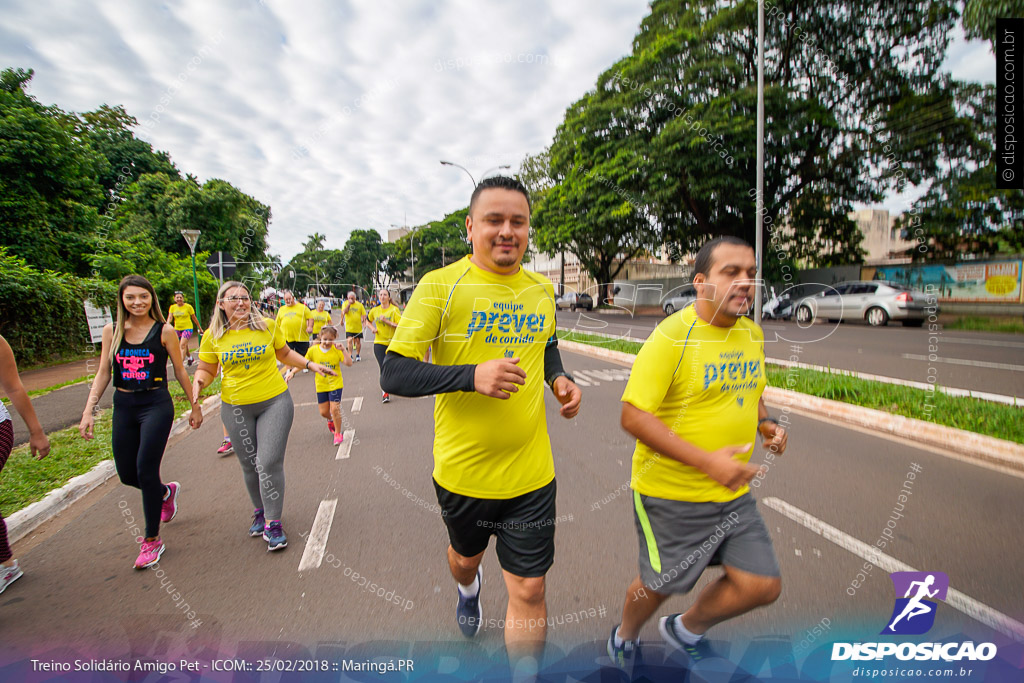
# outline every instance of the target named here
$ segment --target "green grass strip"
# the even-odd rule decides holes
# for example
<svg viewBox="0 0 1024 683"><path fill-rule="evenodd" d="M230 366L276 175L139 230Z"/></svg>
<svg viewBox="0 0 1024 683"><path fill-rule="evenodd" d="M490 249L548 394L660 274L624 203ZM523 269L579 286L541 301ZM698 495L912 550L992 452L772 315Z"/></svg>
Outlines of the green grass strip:
<svg viewBox="0 0 1024 683"><path fill-rule="evenodd" d="M800 368L787 368L769 364L767 369L769 385L823 398L839 401L1024 444L1024 410L1018 407L973 398L952 396L939 392L861 379L849 375L840 370L826 372ZM559 339L578 342L629 353L636 354L642 345L638 342L610 339L589 334L559 330Z"/></svg>
<svg viewBox="0 0 1024 683"><path fill-rule="evenodd" d="M1003 333L1024 334L1024 320L1018 319L996 318L977 316L963 316L949 323L944 324L942 329L951 330L982 331Z"/></svg>

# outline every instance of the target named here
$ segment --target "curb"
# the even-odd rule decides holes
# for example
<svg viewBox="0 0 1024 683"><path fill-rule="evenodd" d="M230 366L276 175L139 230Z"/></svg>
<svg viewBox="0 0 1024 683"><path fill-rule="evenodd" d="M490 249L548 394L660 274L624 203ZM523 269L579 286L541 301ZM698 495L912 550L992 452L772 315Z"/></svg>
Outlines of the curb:
<svg viewBox="0 0 1024 683"><path fill-rule="evenodd" d="M908 439L986 463L998 465L1024 473L1024 445L1009 441L912 418L891 414L886 412L813 396L777 387L765 387L764 398L767 402L804 411L845 423ZM559 340L559 348L589 356L631 366L636 355L575 342Z"/></svg>
<svg viewBox="0 0 1024 683"><path fill-rule="evenodd" d="M13 543L25 537L44 523L57 516L88 493L116 475L116 470L112 458L99 463L87 473L73 477L63 486L50 492L41 500L31 504L5 519L7 525L9 541ZM167 446L171 446L187 436L189 430L187 416L173 422ZM221 405L220 394L205 399L202 404L204 419Z"/></svg>

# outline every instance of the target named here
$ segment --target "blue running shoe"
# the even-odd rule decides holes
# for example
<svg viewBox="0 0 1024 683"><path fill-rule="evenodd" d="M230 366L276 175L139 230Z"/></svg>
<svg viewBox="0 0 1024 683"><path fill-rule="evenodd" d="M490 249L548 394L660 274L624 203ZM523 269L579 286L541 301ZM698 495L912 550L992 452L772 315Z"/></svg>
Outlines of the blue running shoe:
<svg viewBox="0 0 1024 683"><path fill-rule="evenodd" d="M720 657L703 638L695 644L691 645L684 642L677 630L677 618L681 615L677 613L662 617L659 621L659 631L666 643L676 649L685 652L694 663L708 658Z"/></svg>
<svg viewBox="0 0 1024 683"><path fill-rule="evenodd" d="M640 650L638 641L624 640L621 647L615 646L615 636L618 629L618 625L612 627L612 630L607 645L607 650L608 654L615 666L628 672L640 659Z"/></svg>
<svg viewBox="0 0 1024 683"><path fill-rule="evenodd" d="M280 521L272 521L267 524L262 536L264 540L268 542L268 551L274 551L283 549L287 547L287 540L282 528Z"/></svg>
<svg viewBox="0 0 1024 683"><path fill-rule="evenodd" d="M471 598L464 597L458 589L457 620L460 629L464 636L471 638L478 634L482 624L482 610L480 604L480 594L482 590L482 568L478 567L477 575L477 579L480 585L477 595Z"/></svg>
<svg viewBox="0 0 1024 683"><path fill-rule="evenodd" d="M252 524L249 530L249 535L252 537L258 537L264 534L265 526L265 518L263 509L255 509L254 511Z"/></svg>

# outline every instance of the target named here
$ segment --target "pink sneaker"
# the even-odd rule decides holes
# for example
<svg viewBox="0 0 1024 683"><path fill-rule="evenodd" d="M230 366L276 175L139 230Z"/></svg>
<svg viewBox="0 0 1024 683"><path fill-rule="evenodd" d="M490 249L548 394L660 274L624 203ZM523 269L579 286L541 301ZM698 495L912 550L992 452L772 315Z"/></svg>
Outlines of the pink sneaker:
<svg viewBox="0 0 1024 683"><path fill-rule="evenodd" d="M339 445L343 443L344 435L343 433L339 432L334 434L334 445Z"/></svg>
<svg viewBox="0 0 1024 683"><path fill-rule="evenodd" d="M165 546L161 540L159 539L153 541L142 541L140 553L134 565L136 569L144 569L157 563L165 550Z"/></svg>
<svg viewBox="0 0 1024 683"><path fill-rule="evenodd" d="M180 484L177 482L171 482L167 484L169 492L162 503L161 510L161 522L166 523L171 521L175 516L177 512L177 498L180 491Z"/></svg>
<svg viewBox="0 0 1024 683"><path fill-rule="evenodd" d="M223 456L229 455L234 453L233 445L229 439L224 439L221 445L216 452L220 455Z"/></svg>

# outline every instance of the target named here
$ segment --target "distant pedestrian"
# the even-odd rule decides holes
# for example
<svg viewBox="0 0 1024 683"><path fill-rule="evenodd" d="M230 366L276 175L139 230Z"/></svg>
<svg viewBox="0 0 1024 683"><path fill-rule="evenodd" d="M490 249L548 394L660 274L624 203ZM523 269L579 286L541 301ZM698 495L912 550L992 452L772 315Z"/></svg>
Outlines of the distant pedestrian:
<svg viewBox="0 0 1024 683"><path fill-rule="evenodd" d="M279 308L276 317L277 325L280 329L288 346L297 352L300 356L304 356L309 347L308 335L309 326L307 322L311 317L311 311L306 305L295 300L294 295L290 290L285 290L284 295L285 304Z"/></svg>
<svg viewBox="0 0 1024 683"><path fill-rule="evenodd" d="M50 445L19 376L13 352L5 338L0 335L0 386L24 421L29 430L29 443L32 456L39 460L44 458L50 453ZM23 575L23 571L13 556L7 535L6 523L0 513L0 593L4 592L8 586ZM6 404L0 401L0 471L1 473L13 448L13 424Z"/></svg>
<svg viewBox="0 0 1024 683"><path fill-rule="evenodd" d="M366 309L357 299L354 291L350 291L342 308L342 317L346 333L346 339L349 346L349 352L355 362L360 362L361 345L363 337L363 328L367 323Z"/></svg>
<svg viewBox="0 0 1024 683"><path fill-rule="evenodd" d="M111 380L114 386L112 426L112 450L117 472L122 483L141 490L145 532L134 568L141 569L156 564L166 548L159 536L160 524L171 521L177 513L180 484L176 482L162 483L160 467L175 413L167 382L167 361L171 361L175 376L188 398L192 396L189 376L183 364L174 328L165 322L155 291L147 279L138 275L129 275L122 279L118 286L116 322L104 326L99 368L90 391L79 427L80 435L87 440L94 437L95 408ZM198 428L204 419L196 396L191 402L190 426Z"/></svg>
<svg viewBox="0 0 1024 683"><path fill-rule="evenodd" d="M180 345L180 354L185 361L187 365L192 365L194 360L189 350L189 342L193 334L193 330L197 330L201 336L202 328L193 307L185 302L183 292L177 291L174 295L174 303L168 308L168 315L171 320Z"/></svg>
<svg viewBox="0 0 1024 683"><path fill-rule="evenodd" d="M378 363L380 372L383 372L383 365L387 349L401 318L401 314L397 306L392 303L389 291L382 288L379 293L380 304L371 309L367 317L375 336L373 347L375 357ZM390 403L390 395L382 390L382 403Z"/></svg>

